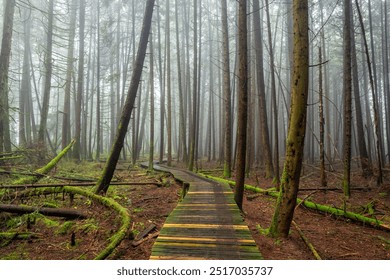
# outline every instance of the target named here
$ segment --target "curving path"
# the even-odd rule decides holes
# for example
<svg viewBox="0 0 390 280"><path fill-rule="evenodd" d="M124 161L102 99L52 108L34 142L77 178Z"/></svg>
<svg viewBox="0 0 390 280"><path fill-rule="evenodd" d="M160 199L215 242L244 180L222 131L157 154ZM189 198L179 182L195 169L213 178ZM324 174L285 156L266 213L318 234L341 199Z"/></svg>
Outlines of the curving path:
<svg viewBox="0 0 390 280"><path fill-rule="evenodd" d="M153 167L157 170L171 173L176 179L182 182L185 187L188 187L187 192L184 198L171 213L168 217L152 249L152 253L150 259L263 259L255 243L247 226L242 219L240 211L234 200L233 194L229 186L223 185L199 176L191 172L156 164Z"/></svg>

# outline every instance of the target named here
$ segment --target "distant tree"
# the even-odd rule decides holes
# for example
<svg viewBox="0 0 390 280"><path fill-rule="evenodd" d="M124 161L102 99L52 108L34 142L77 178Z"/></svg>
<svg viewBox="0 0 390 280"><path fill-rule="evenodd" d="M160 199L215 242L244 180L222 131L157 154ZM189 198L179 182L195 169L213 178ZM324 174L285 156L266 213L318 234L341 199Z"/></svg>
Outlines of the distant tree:
<svg viewBox="0 0 390 280"><path fill-rule="evenodd" d="M150 105L150 135L149 154L149 159L148 168L151 172L153 170L154 142L154 89L154 59L153 38L153 34L151 31L150 36L150 41L149 45L150 53L150 73L149 71L150 77L150 92L151 96Z"/></svg>
<svg viewBox="0 0 390 280"><path fill-rule="evenodd" d="M78 73L77 90L76 97L75 120L75 142L73 152L73 157L78 160L82 159L81 158L81 128L82 106L82 101L84 85L84 49L85 17L85 0L80 0L80 15L79 20L80 24L79 31L79 41L80 39L79 48L79 54Z"/></svg>
<svg viewBox="0 0 390 280"><path fill-rule="evenodd" d="M280 185L280 193L269 231L270 235L274 237L284 236L288 236L296 204L296 200L299 187L300 176L302 164L306 126L308 88L309 78L309 41L308 32L309 28L308 21L308 0L293 0L294 36L293 63L293 72L291 88L291 103L289 124L286 147L286 157Z"/></svg>
<svg viewBox="0 0 390 280"><path fill-rule="evenodd" d="M166 44L167 60L167 71L166 75L167 83L166 81L167 91L167 164L169 167L172 163L172 102L171 79L171 57L170 53L171 51L170 42L171 38L170 33L170 6L169 4L170 0L166 0L166 40L167 46Z"/></svg>
<svg viewBox="0 0 390 280"><path fill-rule="evenodd" d="M41 147L43 152L40 155L40 157L44 157L45 151L44 153L45 147L45 138L47 131L47 122L50 100L51 85L52 75L52 60L53 38L53 32L54 10L54 0L49 0L48 13L47 39L46 44L45 62L44 63L45 67L44 88L42 106L40 120L40 124L38 134L38 142Z"/></svg>
<svg viewBox="0 0 390 280"><path fill-rule="evenodd" d="M141 33L137 54L126 99L119 122L115 141L112 147L101 177L97 183L96 188L96 193L106 193L114 173L123 145L130 119L131 114L133 109L139 85L142 73L144 61L146 54L148 40L151 27L152 18L155 0L147 0Z"/></svg>
<svg viewBox="0 0 390 280"><path fill-rule="evenodd" d="M197 123L198 113L197 115L198 108L197 104L198 104L197 100L198 94L198 25L197 21L198 13L197 14L198 8L198 3L197 5L198 0L194 0L194 24L193 28L194 40L194 44L193 42L194 47L193 56L194 54L193 62L194 66L193 73L193 78L192 101L192 123L190 127L190 149L188 169L193 172L194 168L194 164L196 155L196 140L197 136L196 133Z"/></svg>
<svg viewBox="0 0 390 280"><path fill-rule="evenodd" d="M77 6L77 0L72 0L72 1L69 7L71 12L70 19L69 31L68 44L67 65L65 85L64 104L62 126L62 150L66 147L70 141L71 136L70 127L70 107L71 93L72 79L74 60L74 41L76 30Z"/></svg>
<svg viewBox="0 0 390 280"><path fill-rule="evenodd" d="M15 5L15 0L10 0L6 2L4 13L3 29L2 46L1 44L0 62L0 152L6 151L10 153L12 149L11 144L9 116L9 108L8 93L9 89L8 80L8 74L10 58L11 50L11 44L13 29L13 24Z"/></svg>
<svg viewBox="0 0 390 280"><path fill-rule="evenodd" d="M23 22L24 35L24 42L23 61L23 65L21 86L19 98L19 146L25 147L27 143L31 144L31 121L30 119L31 113L29 109L29 100L31 97L31 68L30 64L31 34L31 8L26 8L23 9L24 23Z"/></svg>
<svg viewBox="0 0 390 280"><path fill-rule="evenodd" d="M263 57L263 53L262 32L260 24L260 13L259 0L253 0L253 18L254 40L255 49L256 65L256 74L257 88L259 107L260 139L260 145L263 152L264 161L265 165L265 177L270 178L274 176L274 170L273 166L271 149L270 144L268 124L268 120L266 107L265 87L264 76Z"/></svg>
<svg viewBox="0 0 390 280"><path fill-rule="evenodd" d="M321 186L325 187L327 184L325 165L325 150L324 145L325 135L324 130L325 132L324 122L323 99L323 82L322 51L321 47L319 47L319 76L318 80L319 88L319 119L320 135L319 139L320 145L320 168Z"/></svg>
<svg viewBox="0 0 390 280"><path fill-rule="evenodd" d="M268 33L269 54L270 58L271 91L272 105L273 118L274 126L273 130L274 134L274 181L278 187L280 180L279 175L280 177L279 166L279 139L278 116L278 107L276 95L276 87L275 70L274 53L272 39L270 18L269 7L269 2L270 1L266 0L265 3L267 19Z"/></svg>

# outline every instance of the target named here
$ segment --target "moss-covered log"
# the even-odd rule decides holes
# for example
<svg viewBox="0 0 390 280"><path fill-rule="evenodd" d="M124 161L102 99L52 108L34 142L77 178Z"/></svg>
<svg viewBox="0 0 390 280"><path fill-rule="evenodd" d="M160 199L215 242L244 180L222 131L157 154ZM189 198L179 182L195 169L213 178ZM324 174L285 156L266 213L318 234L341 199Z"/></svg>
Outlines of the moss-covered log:
<svg viewBox="0 0 390 280"><path fill-rule="evenodd" d="M35 233L29 232L0 232L0 240L6 240L23 239L36 238L39 236Z"/></svg>
<svg viewBox="0 0 390 280"><path fill-rule="evenodd" d="M35 173L44 175L51 171L56 165L66 154L71 148L75 142L75 140L72 140L68 145L67 147L66 147L55 157L46 165L45 166L38 169L33 173ZM18 185L25 184L31 184L38 181L41 177L33 176L28 176L18 180L13 183Z"/></svg>
<svg viewBox="0 0 390 280"><path fill-rule="evenodd" d="M62 217L70 219L76 219L74 218L80 219L87 218L87 215L82 212L78 210L72 209L64 209L54 208L40 207L26 206L10 204L0 204L0 212L4 212L20 214L25 214L37 212L43 215L49 216Z"/></svg>
<svg viewBox="0 0 390 280"><path fill-rule="evenodd" d="M344 217L364 224L379 228L383 230L390 231L390 226L383 223L383 222L373 218L369 218L359 214L352 212L346 211L333 207L312 202L313 201L303 200L297 197L297 203L302 205L310 209L325 213L331 214L331 215ZM262 193L273 197L278 198L280 192L271 191L275 189L266 190L246 184L245 189L258 193ZM209 176L210 175L199 174L205 177L226 184L235 185L235 182L217 177Z"/></svg>
<svg viewBox="0 0 390 280"><path fill-rule="evenodd" d="M130 227L130 216L128 210L112 199L98 195L86 190L74 187L67 186L62 189L66 192L81 195L97 201L108 207L109 207L117 211L121 217L122 224L118 231L110 238L110 242L106 248L98 254L95 258L97 260L102 260L107 258L121 242L126 236L127 231Z"/></svg>
<svg viewBox="0 0 390 280"><path fill-rule="evenodd" d="M322 260L321 256L319 254L312 243L311 243L303 232L297 224L293 221L292 222L292 223L298 232L301 238L310 250L314 256L317 260Z"/></svg>

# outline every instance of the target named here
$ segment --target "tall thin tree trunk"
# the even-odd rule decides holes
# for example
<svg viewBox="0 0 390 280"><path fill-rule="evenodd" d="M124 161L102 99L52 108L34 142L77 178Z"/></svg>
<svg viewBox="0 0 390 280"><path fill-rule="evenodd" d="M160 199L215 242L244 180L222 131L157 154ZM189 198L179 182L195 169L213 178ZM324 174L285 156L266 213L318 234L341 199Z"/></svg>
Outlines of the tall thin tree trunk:
<svg viewBox="0 0 390 280"><path fill-rule="evenodd" d="M192 123L190 133L190 147L189 164L188 169L193 172L194 166L196 150L196 136L197 118L198 120L197 113L197 108L198 78L198 69L197 71L198 63L198 33L197 29L198 25L197 12L198 8L197 1L199 0L194 0L194 32L194 36L193 40L194 48L193 54L194 54L193 62L194 66L193 73L193 88L192 92L193 94L192 99L193 97L192 106Z"/></svg>
<svg viewBox="0 0 390 280"><path fill-rule="evenodd" d="M372 97L373 101L374 117L374 122L376 138L376 142L377 162L378 173L377 180L378 185L382 184L383 180L382 169L382 146L381 129L379 117L378 107L378 99L377 88L375 85L373 76L368 48L363 20L358 1L354 0L357 8L362 34L364 44L367 63L371 88ZM373 65L374 70L376 65ZM370 0L369 3L370 5Z"/></svg>
<svg viewBox="0 0 390 280"><path fill-rule="evenodd" d="M364 133L363 120L360 92L359 85L358 66L355 41L355 33L353 29L351 29L351 50L353 87L353 91L354 95L356 116L357 140L358 145L360 162L362 170L364 176L371 176L372 172L371 167L369 163ZM351 25L353 28L354 24L353 15L351 15Z"/></svg>
<svg viewBox="0 0 390 280"><path fill-rule="evenodd" d="M30 44L31 36L31 9L25 8L23 13L26 19L25 19L23 27L24 29L24 46L22 78L21 85L19 103L19 145L23 147L27 146L27 138L31 140L31 131L29 128L28 136L26 136L27 126L31 127L29 118L31 114L27 114L29 110L28 107L29 106L28 101L30 94L31 96L30 60L29 53L30 55L31 42Z"/></svg>
<svg viewBox="0 0 390 280"><path fill-rule="evenodd" d="M273 48L271 32L271 27L269 9L269 0L265 0L266 8L267 19L268 33L269 50L270 60L271 90L272 106L273 110L274 132L274 172L275 170L274 176L274 180L278 189L280 181L279 175L280 177L279 164L279 140L278 117L278 105L276 99L276 89L275 72L275 68Z"/></svg>
<svg viewBox="0 0 390 280"><path fill-rule="evenodd" d="M99 161L101 150L101 140L102 142L101 135L101 110L100 106L101 102L100 83L100 66L101 68L100 61L100 1L98 0L97 3L97 64L96 66L97 70L96 75L97 79L96 90L96 161Z"/></svg>
<svg viewBox="0 0 390 280"><path fill-rule="evenodd" d="M231 99L230 76L230 69L229 46L229 37L228 30L227 13L227 9L226 0L221 0L222 14L222 39L223 67L223 88L224 112L225 127L224 142L224 178L231 178L232 160L232 135L231 106Z"/></svg>
<svg viewBox="0 0 390 280"><path fill-rule="evenodd" d="M319 115L320 137L320 166L321 170L320 172L321 182L321 186L324 187L327 185L326 173L325 166L325 160L324 139L324 130L325 132L324 125L323 103L323 85L322 56L322 50L320 46L319 49L319 83Z"/></svg>
<svg viewBox="0 0 390 280"><path fill-rule="evenodd" d="M118 161L123 145L132 110L133 109L142 73L144 61L146 54L148 40L151 27L151 24L155 0L147 0L141 33L138 50L127 96L119 123L115 142L112 148L101 177L96 186L96 193L106 193L110 183Z"/></svg>
<svg viewBox="0 0 390 280"><path fill-rule="evenodd" d="M43 150L39 156L44 157L45 153L45 147L44 147L47 125L47 120L49 108L50 98L51 85L52 69L52 51L53 43L52 45L53 32L54 4L54 0L50 0L49 3L48 17L47 38L46 46L45 63L45 71L44 88L42 106L41 112L40 123L38 134L38 140L39 144Z"/></svg>
<svg viewBox="0 0 390 280"><path fill-rule="evenodd" d="M153 38L153 32L151 32L150 35L149 39L150 59L150 90L151 97L150 104L150 135L149 154L149 162L148 167L149 171L153 171L154 141L154 59Z"/></svg>
<svg viewBox="0 0 390 280"><path fill-rule="evenodd" d="M247 134L247 122L248 114L247 110L248 106L248 57L247 34L247 0L239 0L238 3L238 57L239 60L237 82L238 104L237 141L237 153L236 176L236 184L234 192L234 198L239 208L242 209L243 203L243 198L245 175L246 152Z"/></svg>
<svg viewBox="0 0 390 280"><path fill-rule="evenodd" d="M82 159L81 158L81 135L82 99L84 84L84 44L85 22L85 0L80 0L79 5L80 3L80 15L79 19L80 23L79 32L79 58L78 71L77 92L76 97L75 120L75 135L74 139L76 141L73 148L73 157L78 160Z"/></svg>
<svg viewBox="0 0 390 280"><path fill-rule="evenodd" d="M351 150L352 128L352 82L351 51L351 0L344 0L344 36L343 43L344 47L343 56L343 88L344 104L343 135L343 158L344 168L343 183L344 196L348 199L350 196L350 184L351 162Z"/></svg>
<svg viewBox="0 0 390 280"><path fill-rule="evenodd" d="M171 53L170 40L171 40L170 35L170 6L169 4L170 0L166 0L166 26L167 58L167 71L166 75L167 81L167 133L167 164L169 167L172 163L172 106L171 85L171 58L170 51Z"/></svg>
<svg viewBox="0 0 390 280"><path fill-rule="evenodd" d="M268 121L266 106L265 89L264 75L263 62L263 56L262 35L260 21L260 13L259 0L253 0L253 24L254 32L255 48L257 71L257 88L259 99L259 108L260 136L261 141L260 142L264 154L265 168L265 176L269 178L274 176L274 170L273 166L271 149L269 136Z"/></svg>
<svg viewBox="0 0 390 280"><path fill-rule="evenodd" d="M294 36L293 65L293 74L291 88L291 101L289 127L288 132L286 150L286 157L284 165L284 170L282 174L280 189L280 193L272 220L270 230L270 235L275 237L282 236L288 236L296 204L296 199L299 187L300 176L302 164L306 126L308 88L309 78L309 57L308 14L308 0L293 0Z"/></svg>
<svg viewBox="0 0 390 280"><path fill-rule="evenodd" d="M178 0L175 0L175 10L176 32L176 36L177 58L178 80L179 109L179 114L180 114L179 118L180 134L179 136L182 149L183 160L186 164L188 160L187 155L186 130L185 120L184 105L184 96L183 98L184 93L182 81L181 62L179 35L178 7Z"/></svg>

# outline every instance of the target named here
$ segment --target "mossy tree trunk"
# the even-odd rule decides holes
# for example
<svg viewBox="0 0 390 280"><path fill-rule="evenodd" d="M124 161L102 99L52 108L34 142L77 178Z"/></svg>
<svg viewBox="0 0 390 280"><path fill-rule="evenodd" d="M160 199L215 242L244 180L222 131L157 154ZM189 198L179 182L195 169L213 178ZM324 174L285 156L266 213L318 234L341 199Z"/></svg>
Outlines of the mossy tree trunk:
<svg viewBox="0 0 390 280"><path fill-rule="evenodd" d="M245 175L246 151L247 135L247 121L248 115L247 111L248 105L248 68L247 45L247 0L240 0L238 4L238 61L239 59L237 82L238 101L237 146L236 180L236 185L234 193L235 200L239 208L242 209L244 187Z"/></svg>
<svg viewBox="0 0 390 280"><path fill-rule="evenodd" d="M122 150L130 119L131 114L133 109L143 68L147 47L148 40L151 27L151 24L155 0L147 0L141 34L136 58L129 88L126 99L119 122L115 140L105 166L103 173L96 186L96 193L106 193L114 173L120 154Z"/></svg>
<svg viewBox="0 0 390 280"><path fill-rule="evenodd" d="M308 0L294 0L293 5L294 29L293 72L293 76L291 88L291 102L289 126L286 147L286 156L283 173L281 179L280 192L270 229L270 235L275 237L288 235L293 217L299 185L300 174L302 165L304 142L306 126L306 121L309 73L309 50L308 27Z"/></svg>

